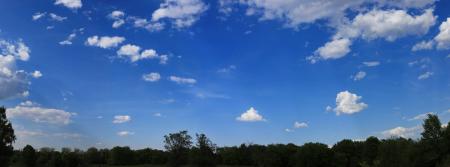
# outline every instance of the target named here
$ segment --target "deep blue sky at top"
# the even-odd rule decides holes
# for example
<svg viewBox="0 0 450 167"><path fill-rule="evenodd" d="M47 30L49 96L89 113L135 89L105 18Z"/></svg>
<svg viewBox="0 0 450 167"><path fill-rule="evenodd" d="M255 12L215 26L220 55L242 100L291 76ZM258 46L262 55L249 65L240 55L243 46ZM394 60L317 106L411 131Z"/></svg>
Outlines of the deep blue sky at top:
<svg viewBox="0 0 450 167"><path fill-rule="evenodd" d="M108 15L117 10L125 12L125 18L133 16L151 20L152 14L165 1L153 0L98 0L82 1L82 8L71 9L62 5L55 5L53 0L32 1L28 0L0 0L0 39L13 43L22 42L31 49L29 61L16 61L15 68L29 72L39 70L43 75L37 78L27 77L29 96L23 97L9 97L0 99L0 104L8 108L18 108L21 102L31 101L38 110L55 109L72 114L68 124L56 124L34 120L24 114L18 114L11 120L19 133L18 146L29 143L39 147L46 146L60 147L64 146L85 148L90 146L107 147L118 145L127 145L137 148L147 147L162 148L162 139L165 134L187 129L191 134L204 133L219 145L235 145L246 142L263 144L292 142L298 144L314 141L330 144L345 138L363 139L369 136L386 137L390 129L402 126L407 132L401 136L414 137L417 133L413 127L421 124L421 120L412 120L415 116L429 112L437 113L445 123L449 121L450 83L450 50L435 48L413 51L412 47L419 42L432 40L440 33L439 26L450 17L450 3L444 0L433 2L422 9L385 6L375 8L371 3L358 6L367 9L345 11L350 21L358 14L365 14L372 10L403 10L412 16L422 15L426 9L434 9L435 23L423 34L408 34L389 41L382 37L368 40L363 37L348 37L352 40L351 51L344 56L311 63L306 57L320 55L315 51L331 40L337 29L328 18L286 27L287 18L262 19L261 14L245 15L252 4L231 3L234 12L222 13L219 1L196 1L208 6L205 11L195 16L197 20L192 25L181 28L174 27L170 19L161 20L166 24L163 30L153 32L135 26L128 20L118 28L112 28L113 20ZM153 49L170 57L166 64L161 64L155 59L145 59L134 62L117 55L117 51L125 44L137 45L144 49ZM340 113L335 110L337 94L347 91L362 98L357 101L367 104L365 108L354 113ZM124 37L125 41L115 47L103 48L87 45L86 40L94 35ZM243 121L236 118L249 111L252 106L264 119ZM180 83L170 80L170 76L195 79L196 83ZM143 74L158 73L161 78L154 82L144 81ZM119 115L131 117L124 123L113 123L114 117ZM71 45L59 45L72 33L76 33ZM50 18L49 13L68 18L62 21L55 21ZM35 21L31 17L39 12L46 12L46 16ZM363 62L379 62L378 66L368 67ZM308 127L294 127L295 122L308 124ZM364 72L364 77L355 80L357 72ZM417 79L428 72L433 74L423 79Z"/></svg>

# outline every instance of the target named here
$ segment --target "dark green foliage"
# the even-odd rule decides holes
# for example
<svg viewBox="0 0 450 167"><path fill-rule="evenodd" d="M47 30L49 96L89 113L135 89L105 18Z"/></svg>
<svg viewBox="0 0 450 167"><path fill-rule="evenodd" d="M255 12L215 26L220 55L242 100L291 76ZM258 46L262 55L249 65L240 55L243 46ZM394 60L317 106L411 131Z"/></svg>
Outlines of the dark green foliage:
<svg viewBox="0 0 450 167"><path fill-rule="evenodd" d="M192 165L200 167L212 167L216 166L216 162L215 153L216 147L209 138L207 138L205 134L197 134L196 137L196 146L192 148L190 152L191 152L190 160Z"/></svg>
<svg viewBox="0 0 450 167"><path fill-rule="evenodd" d="M360 165L363 147L363 144L360 142L355 142L351 140L346 139L339 142L334 145L332 149L334 156L334 158L335 166L340 167L359 167Z"/></svg>
<svg viewBox="0 0 450 167"><path fill-rule="evenodd" d="M329 149L327 145L319 143L307 143L305 144L299 148L292 158L293 164L293 166L298 167L327 167L331 166L332 158L332 153L330 149Z"/></svg>
<svg viewBox="0 0 450 167"><path fill-rule="evenodd" d="M110 155L109 164L114 165L131 165L135 164L135 156L133 151L128 147L115 147L110 150Z"/></svg>
<svg viewBox="0 0 450 167"><path fill-rule="evenodd" d="M37 157L35 149L31 146L29 145L27 145L23 148L21 157L22 161L21 162L27 167L32 167L36 166L36 161Z"/></svg>
<svg viewBox="0 0 450 167"><path fill-rule="evenodd" d="M16 139L12 125L9 121L6 116L6 110L4 107L0 107L0 167L5 167L9 166L10 159L13 154L13 147L12 145Z"/></svg>
<svg viewBox="0 0 450 167"><path fill-rule="evenodd" d="M364 143L363 158L363 162L369 166L373 166L376 158L378 155L378 151L380 143L379 139L373 136L369 137L368 137Z"/></svg>
<svg viewBox="0 0 450 167"><path fill-rule="evenodd" d="M187 163L188 161L188 154L190 147L191 149L192 142L191 140L192 138L188 133L187 131L179 131L181 132L171 134L164 136L165 140L164 141L165 145L164 146L166 150L167 150L169 154L168 161L168 165L170 166L177 167Z"/></svg>
<svg viewBox="0 0 450 167"><path fill-rule="evenodd" d="M290 144L271 144L267 145L247 144L230 147L217 147L205 134L197 134L195 144L192 148L192 139L186 131L170 134L164 137L166 151L147 148L138 150L133 150L128 147L115 147L111 149L104 149L88 148L86 152L64 148L60 152L50 148L41 148L37 153L32 146L27 146L21 151L15 151L11 161L15 167L27 166L50 167L81 167L90 166L123 165L127 166L149 164L155 165L184 166L188 165L194 167L213 167L218 165L268 167L450 167L450 127L442 127L437 116L429 114L423 125L424 130L420 140L416 140L401 138L395 138L379 140L375 137L370 137L363 141L343 140L337 143L331 148L324 144L318 143L307 143L301 146ZM2 161L0 167L5 166Z"/></svg>
<svg viewBox="0 0 450 167"><path fill-rule="evenodd" d="M414 142L411 140L407 140L403 138L398 138L396 139L391 139L383 140L380 145L379 148L378 156L376 164L380 167L411 167L412 165L411 158L411 154L413 150Z"/></svg>

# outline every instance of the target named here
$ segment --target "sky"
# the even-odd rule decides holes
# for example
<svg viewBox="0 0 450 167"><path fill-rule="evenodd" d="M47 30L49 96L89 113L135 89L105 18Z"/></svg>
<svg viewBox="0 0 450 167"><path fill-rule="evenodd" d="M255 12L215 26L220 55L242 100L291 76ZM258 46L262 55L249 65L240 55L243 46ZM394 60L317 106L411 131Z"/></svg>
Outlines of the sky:
<svg viewBox="0 0 450 167"><path fill-rule="evenodd" d="M149 147L163 149L163 135L187 129L191 134L204 133L218 146L231 146L246 143L264 144L320 142L331 145L343 139L361 140L373 135L380 138L399 137L420 138L422 120L430 113L438 115L445 125L450 119L450 2L445 0L383 0L379 1L361 0L219 0L215 1L203 0L90 0L0 0L0 105L7 107L7 115L13 124L17 138L15 146L19 148L29 144L35 147L110 148L114 146L129 146L136 149Z"/></svg>

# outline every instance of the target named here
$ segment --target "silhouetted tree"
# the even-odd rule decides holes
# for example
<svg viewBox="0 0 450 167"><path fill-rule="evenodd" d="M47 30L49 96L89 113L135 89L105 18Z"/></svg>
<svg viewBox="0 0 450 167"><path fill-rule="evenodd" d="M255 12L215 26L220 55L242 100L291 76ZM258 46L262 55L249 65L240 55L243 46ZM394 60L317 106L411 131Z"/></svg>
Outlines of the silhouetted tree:
<svg viewBox="0 0 450 167"><path fill-rule="evenodd" d="M379 167L409 167L413 166L412 159L410 158L411 156L414 143L412 140L407 140L403 138L397 138L395 139L391 139L383 140L380 145L376 164Z"/></svg>
<svg viewBox="0 0 450 167"><path fill-rule="evenodd" d="M110 150L110 155L109 164L116 165L131 165L135 164L135 156L133 151L128 147L115 147Z"/></svg>
<svg viewBox="0 0 450 167"><path fill-rule="evenodd" d="M293 166L298 167L327 167L331 166L332 156L333 155L331 151L328 147L327 145L319 143L307 143L300 147L299 148L297 152L296 152L292 158L293 162Z"/></svg>
<svg viewBox="0 0 450 167"><path fill-rule="evenodd" d="M189 135L187 131L181 131L177 133L173 133L164 136L165 140L164 139L165 146L164 144L165 149L169 152L168 163L169 166L177 167L187 163L188 158L188 152L191 147L192 143L191 139L193 138Z"/></svg>
<svg viewBox="0 0 450 167"><path fill-rule="evenodd" d="M334 158L335 166L340 167L359 167L360 165L360 160L362 152L362 147L361 143L350 140L345 139L337 143L333 146L332 150L334 154Z"/></svg>
<svg viewBox="0 0 450 167"><path fill-rule="evenodd" d="M191 153L190 159L192 164L199 167L212 167L216 166L216 162L215 155L216 145L212 143L212 141L208 138L207 138L205 134L196 134L196 146L192 148Z"/></svg>
<svg viewBox="0 0 450 167"><path fill-rule="evenodd" d="M12 125L9 121L6 116L6 110L4 107L0 107L0 167L5 167L9 166L10 160L11 155L12 157L13 151L13 147L12 145L16 139Z"/></svg>
<svg viewBox="0 0 450 167"><path fill-rule="evenodd" d="M374 162L378 154L378 148L380 144L380 143L379 139L373 136L369 137L368 137L364 143L363 158L364 163L368 165L369 166L373 166L374 164Z"/></svg>
<svg viewBox="0 0 450 167"><path fill-rule="evenodd" d="M92 164L101 164L102 162L101 156L100 153L97 148L92 147L90 148L86 151L85 156L87 163Z"/></svg>
<svg viewBox="0 0 450 167"><path fill-rule="evenodd" d="M443 147L443 143L441 142L442 138L442 130L441 123L439 119L436 115L431 114L427 114L428 118L424 120L423 127L424 131L420 134L422 134L422 138L418 146L418 152L423 155L421 157L417 159L420 165L418 166L429 167L434 167L440 160L445 149L441 147Z"/></svg>
<svg viewBox="0 0 450 167"><path fill-rule="evenodd" d="M37 164L36 163L37 158L35 149L31 146L30 145L26 145L23 149L22 151L22 155L21 156L23 164L28 167L33 167Z"/></svg>

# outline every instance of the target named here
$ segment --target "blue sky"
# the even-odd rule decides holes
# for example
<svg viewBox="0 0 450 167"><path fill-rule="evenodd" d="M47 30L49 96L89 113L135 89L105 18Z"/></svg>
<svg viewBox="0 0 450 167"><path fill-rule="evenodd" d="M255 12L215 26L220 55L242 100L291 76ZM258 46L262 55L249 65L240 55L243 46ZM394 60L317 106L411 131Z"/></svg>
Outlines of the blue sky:
<svg viewBox="0 0 450 167"><path fill-rule="evenodd" d="M0 104L8 108L8 116L14 125L18 139L16 146L21 147L28 143L38 147L108 147L127 144L133 148L163 148L163 135L181 130L189 130L191 134L204 133L220 146L241 144L250 142L259 144L321 142L331 145L344 138L357 140L372 136L383 138L397 136L417 138L424 113L438 114L444 124L450 120L450 2L441 0L386 0L377 2L361 0L318 1L236 0L144 0L126 1L46 0L42 1L0 0Z"/></svg>

